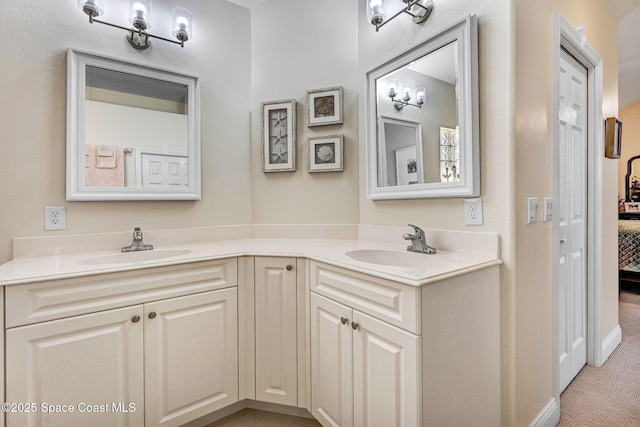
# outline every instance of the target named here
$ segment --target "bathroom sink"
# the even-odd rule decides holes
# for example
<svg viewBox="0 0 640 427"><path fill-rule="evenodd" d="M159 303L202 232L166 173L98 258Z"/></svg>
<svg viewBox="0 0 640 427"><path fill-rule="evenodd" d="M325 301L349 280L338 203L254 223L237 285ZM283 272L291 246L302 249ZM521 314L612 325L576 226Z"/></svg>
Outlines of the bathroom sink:
<svg viewBox="0 0 640 427"><path fill-rule="evenodd" d="M405 251L379 250L372 249L370 250L358 250L347 252L346 255L354 260L373 264L409 268L424 268L434 261L434 255L417 253L413 252Z"/></svg>
<svg viewBox="0 0 640 427"><path fill-rule="evenodd" d="M89 258L79 261L79 264L86 265L120 264L125 263L148 261L189 254L191 251L187 249L183 250L173 250L167 249L165 250L155 250L121 253L105 255Z"/></svg>

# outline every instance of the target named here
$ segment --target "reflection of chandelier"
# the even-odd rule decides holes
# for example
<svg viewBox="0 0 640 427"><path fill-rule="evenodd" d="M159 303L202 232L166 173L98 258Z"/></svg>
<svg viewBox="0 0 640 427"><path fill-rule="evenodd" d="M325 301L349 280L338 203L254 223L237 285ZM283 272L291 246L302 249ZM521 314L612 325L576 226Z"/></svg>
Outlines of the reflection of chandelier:
<svg viewBox="0 0 640 427"><path fill-rule="evenodd" d="M389 81L388 86L388 95L391 100L394 104L394 106L397 111L401 111L405 106L412 106L420 108L425 100L425 95L426 91L424 87L418 88L415 93L416 103L411 103L411 87L407 86L403 87L402 93L402 97L399 99L395 99L397 95L398 85L398 81Z"/></svg>

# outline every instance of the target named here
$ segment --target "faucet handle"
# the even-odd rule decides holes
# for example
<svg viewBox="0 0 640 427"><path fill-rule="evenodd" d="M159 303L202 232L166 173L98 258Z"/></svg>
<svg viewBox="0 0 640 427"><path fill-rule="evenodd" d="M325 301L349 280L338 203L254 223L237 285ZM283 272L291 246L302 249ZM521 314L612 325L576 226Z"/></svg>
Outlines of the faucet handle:
<svg viewBox="0 0 640 427"><path fill-rule="evenodd" d="M411 224L406 224L409 226L413 228L415 232L416 237L417 237L423 241L425 240L425 234L423 230L419 227L415 225Z"/></svg>

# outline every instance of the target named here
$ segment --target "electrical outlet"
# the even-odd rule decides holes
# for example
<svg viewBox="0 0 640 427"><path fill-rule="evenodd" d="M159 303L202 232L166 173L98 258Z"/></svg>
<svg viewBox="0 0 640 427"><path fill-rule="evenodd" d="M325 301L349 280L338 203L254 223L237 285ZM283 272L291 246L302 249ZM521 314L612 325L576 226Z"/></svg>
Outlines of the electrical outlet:
<svg viewBox="0 0 640 427"><path fill-rule="evenodd" d="M66 210L64 206L46 206L45 209L45 230L62 230L66 229Z"/></svg>
<svg viewBox="0 0 640 427"><path fill-rule="evenodd" d="M475 198L473 199L464 199L464 205L465 225L483 225L483 215L482 198Z"/></svg>
<svg viewBox="0 0 640 427"><path fill-rule="evenodd" d="M536 197L532 197L527 199L527 224L537 223L538 221L538 198Z"/></svg>

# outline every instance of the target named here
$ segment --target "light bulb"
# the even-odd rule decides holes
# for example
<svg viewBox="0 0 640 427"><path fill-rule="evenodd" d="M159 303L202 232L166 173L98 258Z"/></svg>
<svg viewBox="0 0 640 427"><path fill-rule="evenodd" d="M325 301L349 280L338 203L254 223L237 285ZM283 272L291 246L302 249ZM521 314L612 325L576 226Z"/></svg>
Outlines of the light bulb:
<svg viewBox="0 0 640 427"><path fill-rule="evenodd" d="M174 8L172 12L172 34L179 40L183 42L192 39L192 23L191 25L192 16L189 10L182 8Z"/></svg>
<svg viewBox="0 0 640 427"><path fill-rule="evenodd" d="M78 0L78 7L86 14L94 17L102 15L104 11L104 0Z"/></svg>
<svg viewBox="0 0 640 427"><path fill-rule="evenodd" d="M398 85L397 81L389 81L388 84L388 96L393 99L397 94L397 91Z"/></svg>
<svg viewBox="0 0 640 427"><path fill-rule="evenodd" d="M403 100L405 101L409 101L411 98L410 94L411 90L412 89L408 86L405 86L403 89L402 93L403 95Z"/></svg>
<svg viewBox="0 0 640 427"><path fill-rule="evenodd" d="M380 25L384 21L386 13L385 9L385 0L368 0L368 6L367 10L369 21L374 25Z"/></svg>
<svg viewBox="0 0 640 427"><path fill-rule="evenodd" d="M416 90L416 99L418 104L420 105L424 103L425 99L425 92L426 94L425 88L421 87Z"/></svg>
<svg viewBox="0 0 640 427"><path fill-rule="evenodd" d="M150 0L131 0L130 3L130 23L136 28L140 30L144 30L151 27L150 23L151 5Z"/></svg>

